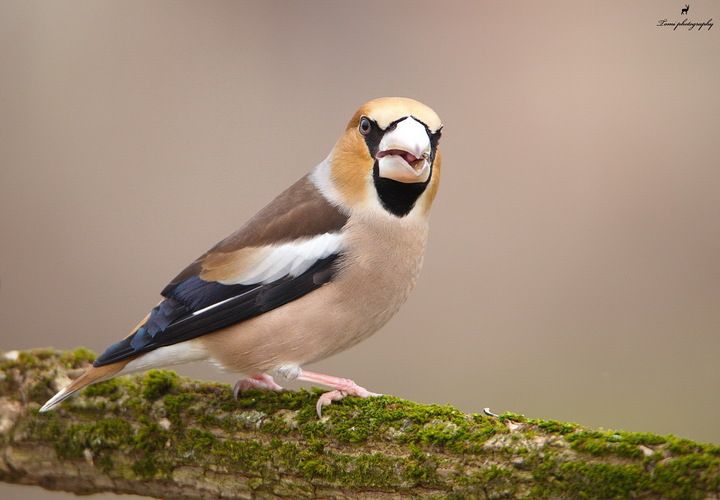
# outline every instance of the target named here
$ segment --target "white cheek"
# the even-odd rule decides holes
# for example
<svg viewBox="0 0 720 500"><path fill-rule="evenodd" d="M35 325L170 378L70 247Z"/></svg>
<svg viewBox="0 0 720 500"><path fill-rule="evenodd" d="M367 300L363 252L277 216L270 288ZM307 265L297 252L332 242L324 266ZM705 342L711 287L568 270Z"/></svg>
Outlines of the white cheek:
<svg viewBox="0 0 720 500"><path fill-rule="evenodd" d="M329 201L336 206L344 206L343 198L342 197L331 180L330 169L330 162L332 155L332 151L331 154L322 162L314 168L310 176L311 180L324 196Z"/></svg>

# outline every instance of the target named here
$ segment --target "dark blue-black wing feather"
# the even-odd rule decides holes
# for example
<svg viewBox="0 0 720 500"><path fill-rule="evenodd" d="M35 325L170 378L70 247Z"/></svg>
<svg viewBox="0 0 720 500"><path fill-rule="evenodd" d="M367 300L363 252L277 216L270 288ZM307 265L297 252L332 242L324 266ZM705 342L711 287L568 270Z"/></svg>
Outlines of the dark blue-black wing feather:
<svg viewBox="0 0 720 500"><path fill-rule="evenodd" d="M287 276L268 284L230 285L205 281L198 276L193 276L183 281L169 285L163 292L165 299L153 309L147 321L132 335L112 345L96 359L93 365L99 367L130 358L166 346L196 338L259 315L297 299L331 281L338 254L333 254L318 261L303 273L295 277Z"/></svg>

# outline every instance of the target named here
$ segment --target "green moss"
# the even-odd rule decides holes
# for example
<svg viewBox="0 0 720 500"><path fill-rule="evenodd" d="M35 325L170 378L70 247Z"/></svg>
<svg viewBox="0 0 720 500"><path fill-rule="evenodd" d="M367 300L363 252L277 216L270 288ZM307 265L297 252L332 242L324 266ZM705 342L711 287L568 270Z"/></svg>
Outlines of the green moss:
<svg viewBox="0 0 720 500"><path fill-rule="evenodd" d="M120 397L122 393L121 391L121 387L126 385L126 382L124 378L116 378L90 385L83 392L84 397L107 397L111 399L116 399Z"/></svg>
<svg viewBox="0 0 720 500"><path fill-rule="evenodd" d="M141 379L141 394L147 399L154 400L166 394L176 390L179 384L180 378L175 372L163 370L156 370L154 369L147 372Z"/></svg>
<svg viewBox="0 0 720 500"><path fill-rule="evenodd" d="M237 400L233 400L232 392L226 385L226 399L221 409L228 412L235 411L239 409L256 409L268 414L274 413L282 409L300 410L304 412L308 410L308 416L315 413L314 407L315 403L315 393L306 390L296 391L263 391L254 389L243 392Z"/></svg>
<svg viewBox="0 0 720 500"><path fill-rule="evenodd" d="M334 422L332 427L331 434L336 439L346 442L358 444L366 442L369 436L378 430L379 422L369 414L367 418L362 418L360 410L346 415L347 418L340 419ZM313 428L321 429L323 427L313 426Z"/></svg>
<svg viewBox="0 0 720 500"><path fill-rule="evenodd" d="M543 431L549 433L564 435L568 434L573 432L581 426L573 423L565 423L552 420L546 421L531 421L537 424L538 429Z"/></svg>
<svg viewBox="0 0 720 500"><path fill-rule="evenodd" d="M129 423L122 419L107 419L87 424L77 424L70 427L57 437L55 449L60 458L76 458L83 457L86 449L94 453L121 448L133 443L133 430Z"/></svg>
<svg viewBox="0 0 720 500"><path fill-rule="evenodd" d="M533 468L532 475L534 482L530 497L541 498L555 497L574 498L631 498L651 492L664 498L689 500L705 498L707 493L720 491L720 459L706 455L689 455L659 462L651 473L638 463L628 464L594 463L588 462L561 462L553 457L543 461ZM645 435L644 439L657 440Z"/></svg>
<svg viewBox="0 0 720 500"><path fill-rule="evenodd" d="M146 417L139 420L140 426L135 430L126 419L111 418L71 425L67 425L54 414L43 414L34 421L32 429L37 439L53 442L58 456L63 459L78 459L85 460L88 456L92 458L96 466L107 472L112 470L116 475L122 475L122 470L118 468L117 462L129 462L133 464L130 470L135 476L147 478L170 472L170 462L166 454L166 445L171 438L171 434L163 429L155 422Z"/></svg>
<svg viewBox="0 0 720 500"><path fill-rule="evenodd" d="M27 400L34 401L39 403L47 400L56 392L52 390L49 385L50 381L49 379L44 379L26 389L25 390L24 396Z"/></svg>
<svg viewBox="0 0 720 500"><path fill-rule="evenodd" d="M288 422L293 418L290 414L288 420L284 419L285 415L271 415L263 421L260 427L261 431L268 434L284 436L296 432L296 428Z"/></svg>
<svg viewBox="0 0 720 500"><path fill-rule="evenodd" d="M348 455L326 450L327 440L309 438L299 443L284 442L276 438L267 442L259 440L219 440L208 431L188 429L177 446L178 455L194 462L200 460L213 462L231 471L236 471L245 475L264 477L274 477L280 470L291 470L311 480L337 481L348 487L376 487L388 486L392 480L397 482L395 472L399 464L398 460L387 457L381 453L363 453ZM423 461L427 460L423 455Z"/></svg>
<svg viewBox="0 0 720 500"><path fill-rule="evenodd" d="M58 355L56 350L49 348L43 349L35 349L31 351L21 351L18 356L17 362L26 368L31 367L40 367L49 360L52 360Z"/></svg>
<svg viewBox="0 0 720 500"><path fill-rule="evenodd" d="M220 423L217 417L209 413L204 413L200 414L195 414L195 421L201 426L205 428L214 427L219 427Z"/></svg>
<svg viewBox="0 0 720 500"><path fill-rule="evenodd" d="M463 498L483 498L487 499L516 498L516 494L519 490L519 486L515 472L511 469L492 464L480 470L469 473L459 474L456 481L458 497Z"/></svg>
<svg viewBox="0 0 720 500"><path fill-rule="evenodd" d="M185 432L182 440L177 445L178 453L184 458L197 457L209 455L217 445L218 441L210 432L194 429L190 429Z"/></svg>
<svg viewBox="0 0 720 500"><path fill-rule="evenodd" d="M611 446L611 451L615 454L620 457L631 458L640 458L644 456L642 452L637 445L632 444L624 442L619 442L615 446Z"/></svg>
<svg viewBox="0 0 720 500"><path fill-rule="evenodd" d="M637 492L645 490L648 485L648 479L642 467L635 465L591 464L570 462L562 464L559 468L563 489L567 492L576 494L581 498L625 498L636 496Z"/></svg>
<svg viewBox="0 0 720 500"><path fill-rule="evenodd" d="M485 440L498 432L507 432L504 426L495 420L480 416L469 418L451 406L420 405L390 397L370 398L366 399L348 398L325 409L325 413L330 419L325 422L318 420L314 410L314 405L320 391L294 393L286 391L278 393L259 393L250 390L237 401L235 409L227 400L217 407L217 411L227 411L228 418L218 419L223 430L228 432L249 426L270 434L287 435L296 431L308 439L318 439L331 438L354 444L363 444L372 436L388 434L402 442L446 446L459 452L466 452L469 448L477 451ZM251 415L243 411L252 408L256 412L251 420L241 422L242 415ZM211 420L200 420L203 425L212 426Z"/></svg>
<svg viewBox="0 0 720 500"><path fill-rule="evenodd" d="M63 351L60 356L60 361L66 366L71 369L75 369L89 365L97 358L96 354L85 348L81 347L71 351Z"/></svg>
<svg viewBox="0 0 720 500"><path fill-rule="evenodd" d="M41 370L52 365L59 360L64 367L68 369L75 369L85 366L95 358L94 354L86 349L80 348L73 351L58 351L52 348L42 348L25 351L20 351L16 359L3 359L0 362L0 370L4 370L12 368L21 368L25 371L36 370Z"/></svg>
<svg viewBox="0 0 720 500"><path fill-rule="evenodd" d="M336 458L341 471L339 477L342 483L350 487L386 487L397 482L395 478L395 463L396 461L380 453L374 453L370 454L362 454L355 456L341 455Z"/></svg>
<svg viewBox="0 0 720 500"><path fill-rule="evenodd" d="M523 423L529 421L526 417L522 415L509 412L506 412L497 418L502 422L513 421L511 422Z"/></svg>
<svg viewBox="0 0 720 500"><path fill-rule="evenodd" d="M98 467L102 470L107 473L114 469L115 465L110 455L104 454L96 458L95 462Z"/></svg>
<svg viewBox="0 0 720 500"><path fill-rule="evenodd" d="M720 492L720 459L706 455L687 455L660 462L653 472L653 490L662 494L667 498L676 499L687 499L706 498L705 492Z"/></svg>
<svg viewBox="0 0 720 500"><path fill-rule="evenodd" d="M155 477L160 471L155 460L152 457L146 456L134 461L131 467L132 472L138 477L147 479Z"/></svg>
<svg viewBox="0 0 720 500"><path fill-rule="evenodd" d="M247 440L241 441L226 440L219 441L211 448L211 453L218 464L222 465L231 471L235 471L242 472L246 474L263 476L271 472L272 455L269 447L257 440Z"/></svg>
<svg viewBox="0 0 720 500"><path fill-rule="evenodd" d="M432 454L424 453L417 447L411 447L411 454L404 460L405 466L404 476L411 480L413 483L423 485L433 485L438 483L439 479L437 473L437 463Z"/></svg>
<svg viewBox="0 0 720 500"><path fill-rule="evenodd" d="M170 432L162 428L158 423L144 416L139 418L139 422L142 424L135 433L134 448L147 453L156 453L165 449L167 444L173 436Z"/></svg>
<svg viewBox="0 0 720 500"><path fill-rule="evenodd" d="M638 458L643 455L638 446L639 442L636 436L629 440L622 434L610 431L605 432L597 431L583 430L566 435L566 439L574 450L588 453L600 456L613 454L621 457L632 458Z"/></svg>
<svg viewBox="0 0 720 500"><path fill-rule="evenodd" d="M616 434L622 437L625 442L632 444L649 446L660 445L667 442L667 438L663 436L645 432L634 432L618 431Z"/></svg>
<svg viewBox="0 0 720 500"><path fill-rule="evenodd" d="M650 433L638 432L589 430L585 429L567 435L566 439L576 451L586 452L598 456L608 456L613 455L626 458L639 458L643 456L640 445L654 449L663 446L664 452L674 455L683 455L700 454L720 456L720 448L710 444L701 444L693 441L672 436L662 436ZM662 454L657 454L644 459L649 463L662 459Z"/></svg>
<svg viewBox="0 0 720 500"><path fill-rule="evenodd" d="M311 479L322 479L326 481L335 481L338 473L338 468L324 455L319 456L305 453L301 453L298 457L299 459L296 464L297 470L305 477Z"/></svg>
<svg viewBox="0 0 720 500"><path fill-rule="evenodd" d="M66 432L67 424L58 418L56 413L39 413L37 409L30 410L34 418L28 422L28 433L36 439L40 441L46 441L53 442Z"/></svg>
<svg viewBox="0 0 720 500"><path fill-rule="evenodd" d="M459 453L471 453L480 452L482 444L490 437L499 432L507 432L506 428L495 419L479 416L467 416L450 406L422 405L390 397L362 399L353 398L346 400L329 408L327 414L333 416L326 429L303 425L302 430L307 436L317 437L327 431L330 436L341 441L357 444L363 444L372 436L389 435L403 443L421 444L431 446L440 446Z"/></svg>
<svg viewBox="0 0 720 500"><path fill-rule="evenodd" d="M273 453L275 465L280 469L292 469L296 467L301 448L293 442L285 442L278 440L272 440L269 445L269 446Z"/></svg>
<svg viewBox="0 0 720 500"><path fill-rule="evenodd" d="M396 474L399 465L397 459L391 458L381 453L364 453L349 455L326 451L322 449L283 444L273 455L283 457L274 464L281 468L291 468L296 470L303 476L312 481L334 482L349 488L366 488L371 487L386 488L397 487L399 483ZM320 446L319 442L314 446Z"/></svg>
<svg viewBox="0 0 720 500"><path fill-rule="evenodd" d="M183 417L187 415L189 407L197 401L197 397L190 393L182 393L178 394L169 394L164 397L163 402L163 407L167 418L176 428L181 429L184 427L184 422Z"/></svg>
<svg viewBox="0 0 720 500"><path fill-rule="evenodd" d="M303 437L308 440L325 438L331 435L327 424L317 420L299 421L298 430Z"/></svg>

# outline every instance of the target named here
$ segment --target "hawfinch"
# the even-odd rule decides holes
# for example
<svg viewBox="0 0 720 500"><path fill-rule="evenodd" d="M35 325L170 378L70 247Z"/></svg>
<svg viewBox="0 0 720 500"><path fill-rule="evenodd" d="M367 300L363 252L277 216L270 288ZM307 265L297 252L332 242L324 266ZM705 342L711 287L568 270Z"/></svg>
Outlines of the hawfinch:
<svg viewBox="0 0 720 500"><path fill-rule="evenodd" d="M162 300L127 337L107 348L86 372L49 400L40 410L45 412L87 385L124 374L198 360L211 360L222 368L246 375L235 386L235 395L246 389L282 390L271 375L319 384L333 390L322 394L317 403L318 415L323 407L350 394L364 398L375 394L346 379L307 371L301 367L350 347L374 333L396 313L415 283L422 264L428 229L428 214L439 185L441 160L438 145L443 125L434 111L421 103L407 98L381 98L367 103L357 111L327 158L266 206L237 231L214 246L177 275L161 292Z"/></svg>

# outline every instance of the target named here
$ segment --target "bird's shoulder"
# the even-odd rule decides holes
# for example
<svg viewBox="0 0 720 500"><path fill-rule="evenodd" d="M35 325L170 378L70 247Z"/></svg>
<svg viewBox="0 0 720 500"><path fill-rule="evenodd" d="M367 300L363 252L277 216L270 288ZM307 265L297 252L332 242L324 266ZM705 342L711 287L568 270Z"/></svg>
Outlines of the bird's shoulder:
<svg viewBox="0 0 720 500"><path fill-rule="evenodd" d="M262 209L238 230L219 242L184 269L163 290L162 295L167 296L175 286L195 276L199 276L209 281L219 281L233 272L237 275L243 267L247 268L269 253L270 249L297 242L310 242L315 239L338 234L348 220L348 216L337 206L331 203L321 192L308 174L284 191Z"/></svg>

